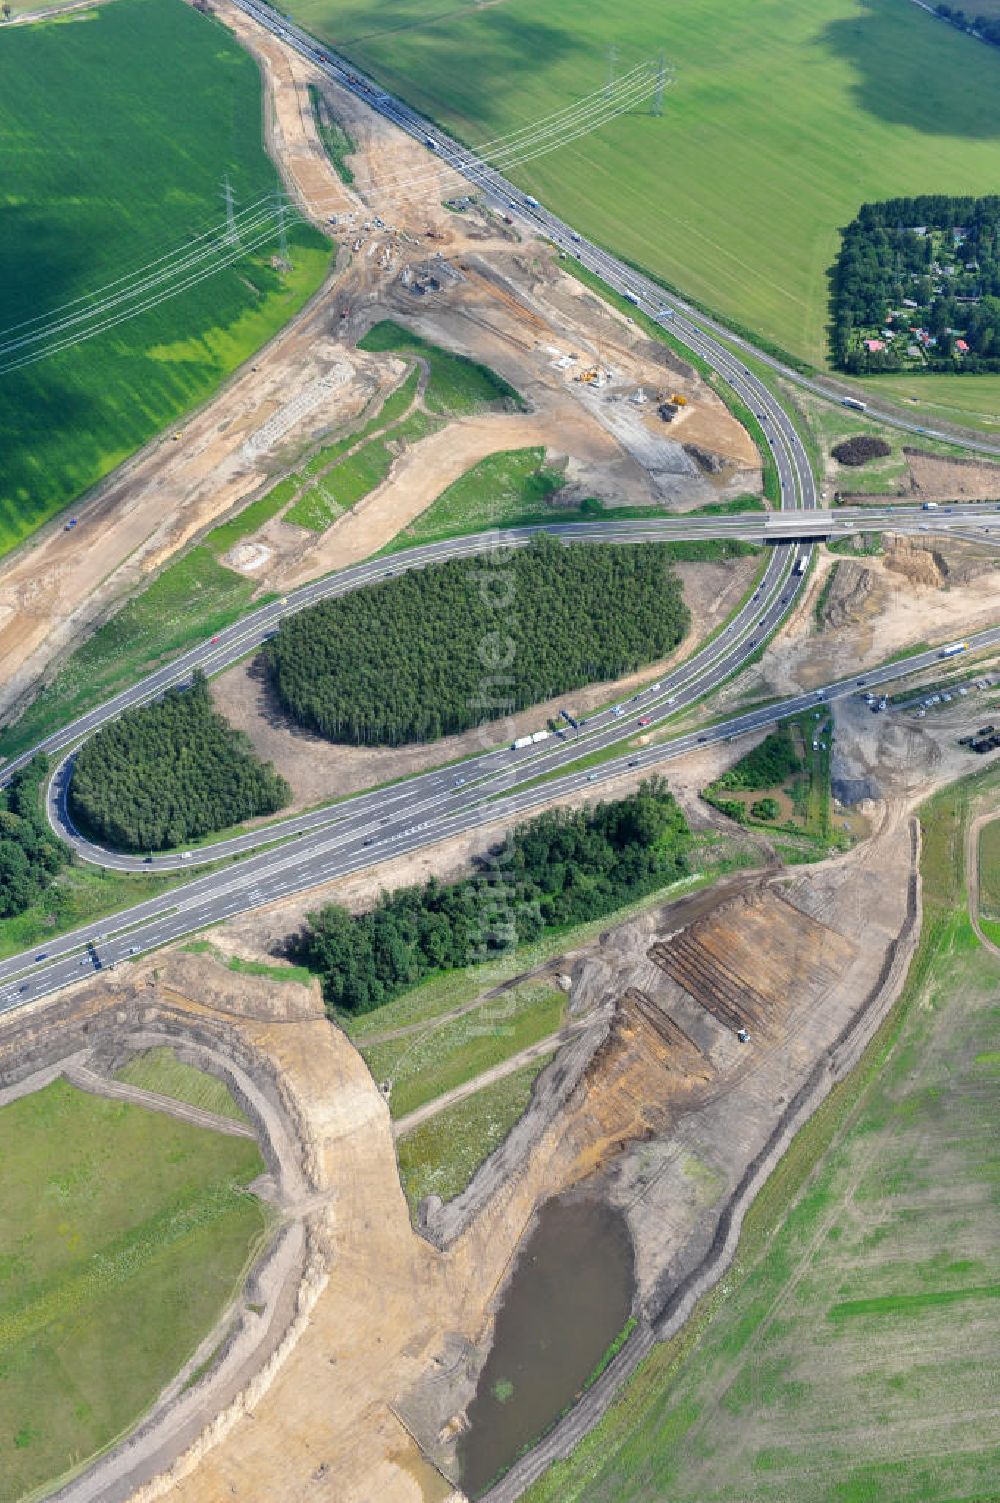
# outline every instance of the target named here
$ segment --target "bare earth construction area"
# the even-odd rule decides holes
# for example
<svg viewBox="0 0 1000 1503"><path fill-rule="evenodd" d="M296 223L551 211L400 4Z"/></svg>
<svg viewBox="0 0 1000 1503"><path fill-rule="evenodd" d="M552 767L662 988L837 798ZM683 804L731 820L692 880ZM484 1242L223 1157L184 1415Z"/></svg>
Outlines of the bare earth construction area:
<svg viewBox="0 0 1000 1503"><path fill-rule="evenodd" d="M979 1503L1000 1464L990 1380L998 1332L994 996L1000 940L998 537L977 512L932 530L918 503L993 497L1000 465L899 436L834 457L845 441L878 437L872 414L765 386L646 294L604 293L579 233L542 234L542 205L472 195L433 137L409 136L229 0L192 19L254 57L263 81L265 145L302 220L337 244L329 276L308 304L205 405L126 462L62 525L0 565L0 715L8 763L0 799L0 1058L0 1498L78 1503L665 1503ZM773 509L875 502L916 500L911 530L793 539ZM469 534L568 521L594 525L585 547L548 537L473 556ZM149 698L82 735L74 720L163 667ZM503 617L479 612L482 573L504 557L514 586ZM401 48L439 28L421 0L405 0ZM23 852L52 867L17 907ZM53 730L54 761L9 774ZM682 518L676 541L651 539L650 519ZM662 117L630 112L611 129L661 128ZM681 33L710 0L683 0ZM491 679L505 648L515 676Z"/></svg>

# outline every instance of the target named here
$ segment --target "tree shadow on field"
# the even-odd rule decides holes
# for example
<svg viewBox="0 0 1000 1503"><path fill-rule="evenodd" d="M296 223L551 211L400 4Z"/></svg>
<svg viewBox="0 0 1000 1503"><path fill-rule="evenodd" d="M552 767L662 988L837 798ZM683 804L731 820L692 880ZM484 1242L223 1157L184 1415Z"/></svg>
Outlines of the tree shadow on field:
<svg viewBox="0 0 1000 1503"><path fill-rule="evenodd" d="M94 402L66 378L67 355L55 354L15 369L19 361L41 352L59 335L37 340L48 319L71 318L84 305L71 302L86 284L87 260L84 247L46 217L20 207L0 211L0 515L0 550L51 515L61 499L60 472L73 469L73 456L67 454L67 434L79 433L83 446L96 410Z"/></svg>
<svg viewBox="0 0 1000 1503"><path fill-rule="evenodd" d="M817 36L817 46L848 62L855 74L853 91L858 107L871 116L927 134L985 140L1000 137L1000 114L996 107L996 92L1000 84L1000 53L961 34L911 5L886 6L883 0L860 0L861 14L833 22ZM996 69L992 87L975 87L992 69Z"/></svg>
<svg viewBox="0 0 1000 1503"><path fill-rule="evenodd" d="M391 41L385 49L379 46L378 37L398 31L418 32L418 36L406 44L409 55L405 71L430 93L437 93L434 80L449 80L441 101L468 113L471 118L489 118L488 99L522 94L533 73L545 73L568 57L591 58L593 67L581 76L580 94L586 94L604 80L607 65L605 56L561 26L507 12L502 5L481 9L463 8L461 15L475 18L475 28L460 26L449 29L424 22L380 25L378 29L337 41L349 55L358 49L371 64L392 66ZM455 19L457 12L439 19Z"/></svg>

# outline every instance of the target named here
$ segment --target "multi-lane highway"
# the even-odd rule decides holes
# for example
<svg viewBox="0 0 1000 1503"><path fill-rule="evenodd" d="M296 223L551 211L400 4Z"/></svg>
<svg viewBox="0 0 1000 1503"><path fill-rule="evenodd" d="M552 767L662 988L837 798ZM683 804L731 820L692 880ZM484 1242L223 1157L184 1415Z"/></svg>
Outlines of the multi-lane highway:
<svg viewBox="0 0 1000 1503"><path fill-rule="evenodd" d="M637 301L637 306L671 329L672 334L714 366L720 339L724 349L741 351L785 380L829 402L842 403L846 397L855 400L851 386L828 377L806 374L761 349L603 249L582 237L556 215L527 195L474 151L463 146L300 27L259 0L233 0L238 7L328 74L336 82L419 141L430 144L440 160L464 176L497 208L517 215L607 282L617 292ZM926 427L902 414L867 401L867 417L898 430L956 444L962 448L989 455L1000 455L1000 441L963 434L960 439L944 430Z"/></svg>
<svg viewBox="0 0 1000 1503"><path fill-rule="evenodd" d="M74 827L66 804L74 751L80 739L128 708L156 698L169 686L188 682L195 668L213 674L234 663L273 634L280 619L322 599L334 597L430 563L491 553L500 545L521 547L543 531L567 543L598 542L624 544L655 541L733 537L743 540L787 543L892 526L894 530L939 529L958 524L988 533L1000 529L1000 513L993 507L958 506L929 514L912 507L859 508L835 513L817 510L751 513L735 516L555 525L479 534L418 548L349 568L306 586L280 603L270 604L50 737L36 749L60 756L49 787L49 821L82 859L121 870L174 870L246 853L263 845L328 826L334 817L342 817L343 805L275 821L267 827L189 852L140 857L112 852L87 840ZM783 590L770 594L771 572L706 653L697 655L682 672L666 677L659 693L642 695L642 713L654 727L737 669L742 651L755 651L788 608L802 576L794 571ZM574 757L630 736L633 723L611 708L588 721L585 737L573 736ZM550 773L569 754L565 740L536 751L539 772ZM482 755L461 771L480 779L497 769ZM415 779L398 788L393 796L404 801L422 795L422 780ZM4 769L0 782L34 753L27 752ZM807 554L802 550L792 570L805 569ZM359 809L364 799L356 798L350 807Z"/></svg>
<svg viewBox="0 0 1000 1503"><path fill-rule="evenodd" d="M609 715L615 722L615 734L635 737L649 704L665 694L668 678L624 707L619 717L608 711L585 724L554 753L536 748L487 754L480 763L444 769L390 789L362 795L326 812L324 820L297 837L195 879L176 890L52 941L42 949L0 962L0 1013L74 982L94 969L96 956L106 967L206 926L316 884L452 835L523 813L545 801L585 789L632 767L651 771L696 748L777 723L788 715L822 707L836 698L881 687L940 660L936 649L737 716L708 728L615 756L595 766L560 771L560 764L614 744L607 725ZM969 637L969 649L1000 646L1000 627Z"/></svg>
<svg viewBox="0 0 1000 1503"><path fill-rule="evenodd" d="M599 539L625 543L648 539L732 536L765 541L770 545L756 589L716 637L635 699L593 715L579 725L516 752L505 742L464 763L423 775L192 853L142 860L101 851L66 828L65 789L73 746L109 719L188 680L198 668L211 675L244 656L275 632L286 615L327 597L433 562L528 542L534 528L450 541L374 560L314 583L254 613L86 715L8 765L4 777L40 749L58 758L49 798L50 816L86 859L123 868L159 866L178 869L209 859L222 865L173 891L0 964L0 1012L76 981L96 966L110 966L192 931L375 862L514 815L634 767L653 768L700 745L763 726L825 698L856 691L856 679L845 680L817 694L801 695L699 732L657 742L665 722L743 668L787 615L806 578L814 538L874 527L993 529L999 514L975 506L931 513L885 507L832 513L817 511L814 477L797 429L774 395L728 348L666 301L659 290L536 206L525 217L554 240L572 243L576 255L650 315L669 322L674 336L711 365L758 418L777 473L782 513L574 525L546 529L568 542ZM250 0L237 3L403 128L422 139L426 123L273 12ZM436 151L499 202L515 204L515 189L435 128ZM868 685L886 682L925 664L917 656L867 675ZM615 749L639 736L640 728L650 744L620 754ZM1000 629L975 639L975 645L1000 640Z"/></svg>

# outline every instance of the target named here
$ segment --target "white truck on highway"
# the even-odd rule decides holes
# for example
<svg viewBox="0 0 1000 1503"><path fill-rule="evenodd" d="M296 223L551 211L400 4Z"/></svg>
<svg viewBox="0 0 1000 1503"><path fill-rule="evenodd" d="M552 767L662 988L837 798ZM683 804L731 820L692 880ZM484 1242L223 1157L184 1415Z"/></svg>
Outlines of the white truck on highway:
<svg viewBox="0 0 1000 1503"><path fill-rule="evenodd" d="M965 641L961 641L949 645L942 649L939 655L943 660L959 654L967 650L969 644Z"/></svg>

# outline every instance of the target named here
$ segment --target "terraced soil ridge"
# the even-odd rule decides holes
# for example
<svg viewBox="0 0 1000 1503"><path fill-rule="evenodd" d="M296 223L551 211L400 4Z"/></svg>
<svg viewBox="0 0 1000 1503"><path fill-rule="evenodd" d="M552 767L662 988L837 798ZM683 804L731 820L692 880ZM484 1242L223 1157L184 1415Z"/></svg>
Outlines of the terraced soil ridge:
<svg viewBox="0 0 1000 1503"><path fill-rule="evenodd" d="M911 818L907 832L910 860L902 925L886 944L879 968L858 1005L792 1097L719 1211L713 1234L697 1264L642 1312L632 1335L601 1376L572 1410L481 1499L481 1503L512 1503L555 1462L564 1458L606 1413L621 1388L656 1344L674 1335L691 1315L699 1299L719 1281L735 1254L745 1213L794 1137L832 1089L855 1066L901 989L918 937L921 918L919 863L920 840L918 820ZM694 972L695 984L704 991L704 973ZM804 911L801 917L815 923Z"/></svg>

